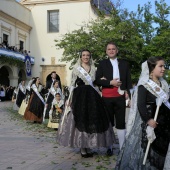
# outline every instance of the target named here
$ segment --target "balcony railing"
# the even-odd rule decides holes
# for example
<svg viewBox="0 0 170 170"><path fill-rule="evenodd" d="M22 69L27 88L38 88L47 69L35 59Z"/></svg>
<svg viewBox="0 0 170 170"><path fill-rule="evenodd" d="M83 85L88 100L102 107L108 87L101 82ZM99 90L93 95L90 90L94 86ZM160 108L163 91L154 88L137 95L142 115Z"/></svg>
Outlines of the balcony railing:
<svg viewBox="0 0 170 170"><path fill-rule="evenodd" d="M25 56L28 54L25 54L25 55L18 52L13 51L8 49L2 48L0 48L0 58L3 54L3 56L11 57L22 61L25 62ZM30 56L31 60L31 64L34 64L34 57Z"/></svg>

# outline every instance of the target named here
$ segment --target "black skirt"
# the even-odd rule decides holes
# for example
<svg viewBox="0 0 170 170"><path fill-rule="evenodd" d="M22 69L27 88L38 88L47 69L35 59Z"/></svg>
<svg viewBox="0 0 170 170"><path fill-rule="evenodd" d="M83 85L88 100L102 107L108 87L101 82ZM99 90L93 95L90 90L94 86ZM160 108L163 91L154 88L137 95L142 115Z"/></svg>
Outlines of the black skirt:
<svg viewBox="0 0 170 170"><path fill-rule="evenodd" d="M72 105L71 105L73 112L75 124L75 127L81 132L86 132L91 134L94 133L101 133L106 131L109 127L110 122L108 116L108 114L104 105L104 103L101 97L97 91L92 87L89 85L83 85L76 87L73 92Z"/></svg>
<svg viewBox="0 0 170 170"><path fill-rule="evenodd" d="M49 119L49 113L51 109L52 104L54 97L51 93L50 93L47 99L46 105L47 103L48 105L46 109L45 118L45 119Z"/></svg>
<svg viewBox="0 0 170 170"><path fill-rule="evenodd" d="M24 100L26 96L19 88L19 90L16 101L16 105L19 107L20 107L23 100Z"/></svg>
<svg viewBox="0 0 170 170"><path fill-rule="evenodd" d="M42 118L43 117L44 105L44 104L35 92L33 92L33 95L32 100L30 104L29 111L31 112L39 118Z"/></svg>

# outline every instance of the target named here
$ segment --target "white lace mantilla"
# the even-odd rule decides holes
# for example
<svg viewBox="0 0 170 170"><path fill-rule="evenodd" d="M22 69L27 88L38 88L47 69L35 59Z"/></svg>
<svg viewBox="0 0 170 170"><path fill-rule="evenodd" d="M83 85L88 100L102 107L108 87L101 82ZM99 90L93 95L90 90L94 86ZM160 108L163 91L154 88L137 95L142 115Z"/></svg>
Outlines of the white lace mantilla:
<svg viewBox="0 0 170 170"><path fill-rule="evenodd" d="M19 84L19 88L25 95L26 91L26 90L25 86L22 86L22 84Z"/></svg>
<svg viewBox="0 0 170 170"><path fill-rule="evenodd" d="M86 85L90 85L88 81L83 75L80 71L79 72L77 68L79 67L78 65L76 69L75 67L72 72L71 86L74 86L75 88L75 82L77 78L78 77L82 79L85 84ZM91 66L91 69L89 74L93 83L94 79L95 81L96 68L93 66Z"/></svg>
<svg viewBox="0 0 170 170"><path fill-rule="evenodd" d="M30 80L28 83L28 86L27 84L26 89L30 91L31 85L33 81L34 80Z"/></svg>
<svg viewBox="0 0 170 170"><path fill-rule="evenodd" d="M61 107L63 104L64 106L64 101L63 100L57 101L54 97L52 104L53 105L58 105L56 106Z"/></svg>
<svg viewBox="0 0 170 170"><path fill-rule="evenodd" d="M62 95L61 90L60 88L56 88L56 89L53 87L51 87L49 91L49 93L51 93L55 98L55 94L58 93L61 95Z"/></svg>

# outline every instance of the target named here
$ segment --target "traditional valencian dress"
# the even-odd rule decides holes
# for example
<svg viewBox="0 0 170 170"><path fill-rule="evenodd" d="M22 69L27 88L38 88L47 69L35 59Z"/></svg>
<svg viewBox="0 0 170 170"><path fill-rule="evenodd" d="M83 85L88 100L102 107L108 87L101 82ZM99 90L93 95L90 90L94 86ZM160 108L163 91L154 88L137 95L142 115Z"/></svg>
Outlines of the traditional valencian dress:
<svg viewBox="0 0 170 170"><path fill-rule="evenodd" d="M20 115L24 115L26 109L28 105L28 103L30 96L31 89L31 85L33 81L34 80L30 80L28 83L28 85L26 87L26 96L24 100L23 100L19 109L18 112Z"/></svg>
<svg viewBox="0 0 170 170"><path fill-rule="evenodd" d="M168 149L170 141L170 106L168 93L169 89L167 84L165 80L161 78L160 80L161 84L161 88L154 82L149 78L149 73L147 63L143 63L142 68L143 72L139 80L138 85L133 97L132 102L132 108L131 108L128 122L127 127L127 136L124 144L118 158L115 170L164 170L162 169L168 170L170 167L170 148ZM160 107L157 120L158 124L154 131L156 138L151 144L145 166L143 163L145 153L148 141L146 131L147 127L147 123L149 119L153 119L155 114L156 108L156 98L160 97L164 99L162 104Z"/></svg>
<svg viewBox="0 0 170 170"><path fill-rule="evenodd" d="M59 126L60 120L62 115L64 102L62 101L64 100L57 101L54 97L52 104L51 103L51 108L49 117L49 121L47 127L52 128L58 128Z"/></svg>
<svg viewBox="0 0 170 170"><path fill-rule="evenodd" d="M28 103L31 95L32 90L31 89L32 83L34 80L35 79L31 79L28 83L26 87L26 103Z"/></svg>
<svg viewBox="0 0 170 170"><path fill-rule="evenodd" d="M26 90L25 86L22 86L21 82L18 87L18 92L16 100L16 104L19 108L20 107L23 100L25 99L26 95Z"/></svg>
<svg viewBox="0 0 170 170"><path fill-rule="evenodd" d="M44 111L45 111L45 119L49 119L49 112L51 108L52 104L54 98L56 93L59 93L62 97L62 93L60 88L54 88L52 85L48 93L47 98L46 104L48 104Z"/></svg>
<svg viewBox="0 0 170 170"><path fill-rule="evenodd" d="M19 109L17 105L16 104L16 100L18 91L18 87L17 89L16 87L13 93L12 101L14 102L13 106L13 110L18 111Z"/></svg>
<svg viewBox="0 0 170 170"><path fill-rule="evenodd" d="M33 84L31 87L31 95L28 105L24 114L24 118L27 120L35 121L38 122L42 123L43 117L43 112L45 103L41 93L42 89L42 85L39 85L37 88L36 84Z"/></svg>
<svg viewBox="0 0 170 170"><path fill-rule="evenodd" d="M106 111L101 97L96 87L93 86L93 82L95 79L95 74L96 70L94 65L92 63L90 72L88 73L81 67L80 63L80 59L74 67L72 74L71 86L75 87L74 88L73 92L69 92L72 94L71 102L71 110L66 114L60 125L58 132L58 140L61 145L66 146L81 148L90 148L107 147L113 145L114 135L113 130Z"/></svg>

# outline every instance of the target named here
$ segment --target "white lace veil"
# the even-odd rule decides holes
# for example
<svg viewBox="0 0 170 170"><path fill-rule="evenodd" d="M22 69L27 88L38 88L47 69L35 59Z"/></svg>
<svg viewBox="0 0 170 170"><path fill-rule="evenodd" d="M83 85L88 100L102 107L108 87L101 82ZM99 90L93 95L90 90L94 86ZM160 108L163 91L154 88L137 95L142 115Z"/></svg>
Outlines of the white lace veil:
<svg viewBox="0 0 170 170"><path fill-rule="evenodd" d="M142 63L142 69L139 79L137 86L145 84L149 79L149 70L147 61L146 61Z"/></svg>
<svg viewBox="0 0 170 170"><path fill-rule="evenodd" d="M73 67L73 69L78 67L81 66L82 62L81 61L81 56L80 55L77 61ZM92 68L94 66L95 68L94 62L92 58L91 52L90 55L90 63L89 63ZM83 53L79 54L81 55ZM84 51L86 51L85 49Z"/></svg>
<svg viewBox="0 0 170 170"><path fill-rule="evenodd" d="M76 80L78 75L79 75L79 78L80 76L85 83L86 84L87 83L85 79L82 77L81 76L81 75L78 71L77 69L80 65L81 67L82 61L81 63L81 58L79 55L79 58L76 63L73 67L72 75L71 82L71 86L74 86ZM90 71L90 73L89 73L93 81L95 80L95 76L96 70L93 59L92 60L92 56L90 56L90 63L89 63L91 68ZM85 49L84 51L86 51Z"/></svg>
<svg viewBox="0 0 170 170"><path fill-rule="evenodd" d="M138 111L137 105L138 91L138 87L139 85L143 85L148 81L149 77L149 70L147 61L146 60L143 64L142 62L142 70L140 75L139 80L137 84L137 88L135 88L135 91L133 96L131 100L131 104L132 102L128 118L127 127L126 137L128 137L129 134L134 124L135 118Z"/></svg>

